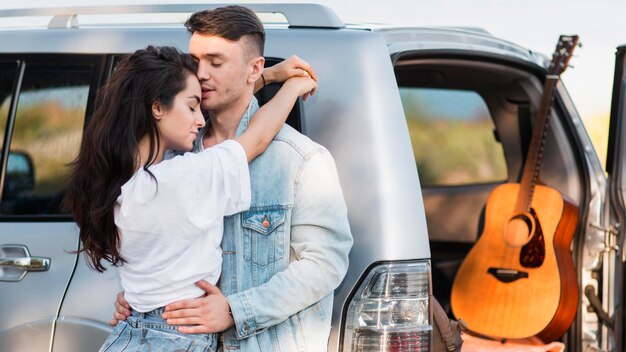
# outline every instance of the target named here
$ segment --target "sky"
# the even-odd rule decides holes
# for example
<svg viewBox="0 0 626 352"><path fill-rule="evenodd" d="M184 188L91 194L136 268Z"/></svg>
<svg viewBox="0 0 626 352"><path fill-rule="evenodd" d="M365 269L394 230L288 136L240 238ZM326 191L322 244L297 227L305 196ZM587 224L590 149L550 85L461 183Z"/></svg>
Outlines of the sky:
<svg viewBox="0 0 626 352"><path fill-rule="evenodd" d="M313 0L269 1L257 0L256 2L316 2L326 5L336 12L345 23L382 23L415 26L466 26L483 28L495 36L549 56L553 52L560 34L579 34L583 47L575 49L575 57L569 62L573 67L568 68L561 77L584 120L605 119L610 110L610 102L613 79L615 47L626 43L626 0L459 0L390 0L376 1L354 0ZM36 7L72 7L78 0L0 0L0 9ZM81 6L91 6L181 2L174 0L80 0ZM186 0L185 3L211 3L211 1Z"/></svg>

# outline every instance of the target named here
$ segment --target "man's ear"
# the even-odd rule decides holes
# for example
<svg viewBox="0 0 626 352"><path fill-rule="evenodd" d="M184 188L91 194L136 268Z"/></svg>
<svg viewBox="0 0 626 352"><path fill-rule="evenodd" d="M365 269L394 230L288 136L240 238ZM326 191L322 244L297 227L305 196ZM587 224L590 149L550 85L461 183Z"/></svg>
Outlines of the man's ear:
<svg viewBox="0 0 626 352"><path fill-rule="evenodd" d="M264 57L260 56L253 59L252 58L251 65L251 72L248 78L248 83L253 84L260 78L262 73L263 73L265 61Z"/></svg>
<svg viewBox="0 0 626 352"><path fill-rule="evenodd" d="M165 110L163 106L159 100L152 102L152 113L154 117L156 120L160 120L165 114L166 111Z"/></svg>

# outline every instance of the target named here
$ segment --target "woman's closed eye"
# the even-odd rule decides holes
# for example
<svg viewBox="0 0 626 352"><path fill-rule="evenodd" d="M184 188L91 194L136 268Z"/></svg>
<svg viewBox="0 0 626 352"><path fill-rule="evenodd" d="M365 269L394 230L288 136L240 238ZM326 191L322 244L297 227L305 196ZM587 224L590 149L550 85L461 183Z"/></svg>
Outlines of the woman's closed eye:
<svg viewBox="0 0 626 352"><path fill-rule="evenodd" d="M189 108L192 113L195 113L199 106L200 102L200 97L196 95L191 95L193 96L188 97L188 102L187 100L188 106Z"/></svg>

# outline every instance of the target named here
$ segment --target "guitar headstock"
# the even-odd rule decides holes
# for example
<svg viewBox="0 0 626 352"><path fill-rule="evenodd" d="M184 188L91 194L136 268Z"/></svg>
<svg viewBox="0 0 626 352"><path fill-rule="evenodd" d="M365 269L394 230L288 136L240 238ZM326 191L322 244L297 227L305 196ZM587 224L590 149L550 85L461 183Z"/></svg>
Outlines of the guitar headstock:
<svg viewBox="0 0 626 352"><path fill-rule="evenodd" d="M559 38L556 49L553 55L551 63L548 69L548 74L555 75L559 75L563 73L568 66L568 64L572 56L573 51L575 47L579 45L579 39L578 35L561 35Z"/></svg>

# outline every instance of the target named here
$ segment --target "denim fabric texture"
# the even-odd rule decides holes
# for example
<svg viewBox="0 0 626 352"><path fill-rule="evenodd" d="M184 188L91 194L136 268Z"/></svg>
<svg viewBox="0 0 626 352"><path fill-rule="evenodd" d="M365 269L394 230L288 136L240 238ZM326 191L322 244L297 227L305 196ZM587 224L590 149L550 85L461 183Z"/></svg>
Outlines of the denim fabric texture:
<svg viewBox="0 0 626 352"><path fill-rule="evenodd" d="M140 313L133 310L131 316L125 321L119 321L101 348L99 352L115 352L119 351L138 352L215 352L217 349L217 334L184 334L179 332L175 326L168 325L161 316L163 312L163 307L158 309L144 313Z"/></svg>
<svg viewBox="0 0 626 352"><path fill-rule="evenodd" d="M220 287L230 303L236 326L223 333L223 351L265 352L280 351L326 351L330 332L334 290L341 282L348 268L348 256L352 243L346 207L333 158L326 149L290 127L285 125L265 152L250 163L252 202L250 210L225 218L222 246L223 252L223 264ZM259 107L255 97L242 119L236 134L241 134L247 127L251 117Z"/></svg>

